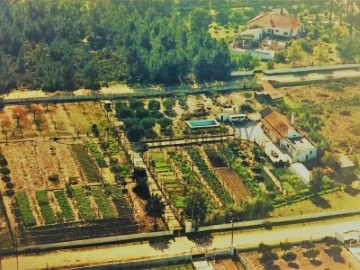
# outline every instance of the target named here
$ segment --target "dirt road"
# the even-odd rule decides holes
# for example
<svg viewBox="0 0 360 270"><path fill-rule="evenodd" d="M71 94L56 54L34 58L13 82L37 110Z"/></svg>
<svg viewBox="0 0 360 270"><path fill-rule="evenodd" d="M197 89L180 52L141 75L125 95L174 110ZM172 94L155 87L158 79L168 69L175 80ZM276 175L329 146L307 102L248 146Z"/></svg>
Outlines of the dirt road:
<svg viewBox="0 0 360 270"><path fill-rule="evenodd" d="M143 242L115 245L101 246L83 249L56 251L48 253L23 255L18 256L18 263L15 257L10 257L2 258L2 269L18 269L26 269L67 268L95 264L104 264L114 262L121 262L170 256L199 253L203 253L206 250L230 248L231 238L231 232L226 233L217 233L205 239L202 239L201 243L192 241L185 237L179 237L174 240L152 243L147 241ZM282 241L290 241L313 240L322 238L326 236L334 236L336 231L356 229L360 229L360 216L344 218L322 222L276 227L269 231L260 229L234 232L234 245L238 248L242 248L257 247L260 242L264 242L268 244L278 244Z"/></svg>

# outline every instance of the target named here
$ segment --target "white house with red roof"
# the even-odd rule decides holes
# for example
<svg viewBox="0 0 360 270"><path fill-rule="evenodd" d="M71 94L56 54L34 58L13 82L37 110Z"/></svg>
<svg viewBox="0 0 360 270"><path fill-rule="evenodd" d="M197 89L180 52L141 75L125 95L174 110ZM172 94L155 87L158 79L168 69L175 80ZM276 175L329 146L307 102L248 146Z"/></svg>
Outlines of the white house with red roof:
<svg viewBox="0 0 360 270"><path fill-rule="evenodd" d="M295 37L301 33L303 29L301 22L295 18L280 10L281 11L276 11L268 12L261 14L256 17L248 22L248 29L262 29L263 36L265 35L269 35L283 37Z"/></svg>
<svg viewBox="0 0 360 270"><path fill-rule="evenodd" d="M317 157L317 148L311 144L309 140L302 135L301 133L297 132L293 125L295 120L293 115L291 122L283 115L275 111L270 108L266 108L261 112L262 120L262 128L265 133L270 139L274 143L279 145L282 149L286 149L293 161L298 162L305 162L309 160L313 159Z"/></svg>

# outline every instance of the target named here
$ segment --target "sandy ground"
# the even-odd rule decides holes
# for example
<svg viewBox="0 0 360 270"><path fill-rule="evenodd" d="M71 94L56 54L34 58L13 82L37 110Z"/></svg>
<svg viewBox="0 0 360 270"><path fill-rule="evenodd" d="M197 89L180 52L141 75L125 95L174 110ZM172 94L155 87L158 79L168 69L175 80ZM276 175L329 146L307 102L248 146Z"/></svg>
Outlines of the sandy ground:
<svg viewBox="0 0 360 270"><path fill-rule="evenodd" d="M29 98L40 97L50 96L50 94L45 92L41 90L14 90L9 93L10 94L2 95L1 96L2 98L7 99L25 98Z"/></svg>
<svg viewBox="0 0 360 270"><path fill-rule="evenodd" d="M128 85L122 84L116 84L109 87L104 87L100 89L99 93L102 94L119 94L132 93L135 91L127 86Z"/></svg>
<svg viewBox="0 0 360 270"><path fill-rule="evenodd" d="M322 132L332 143L336 152L344 152L351 155L360 152L360 107L352 106L348 106L347 102L351 101L353 97L360 95L360 86L354 86L346 87L341 91L331 91L331 89L326 89L320 86L298 86L300 87L280 88L280 91L284 93L288 98L296 103L298 103L305 99L313 100L322 110L322 118L325 125ZM349 111L347 115L343 114L344 111Z"/></svg>
<svg viewBox="0 0 360 270"><path fill-rule="evenodd" d="M304 256L303 252L307 250L298 246L294 246L290 251L294 252L297 256L294 262L298 265L299 269L313 270L318 269L331 269L335 270L354 269L360 269L360 263L354 258L350 252L343 247L341 254L337 260L330 256L325 252L330 247L323 243L319 243L315 245L316 249L320 251L319 255L316 258L318 265L312 264L309 259ZM257 251L250 252L241 253L241 255L245 260L250 268L251 269L268 269L258 261L261 256ZM285 261L281 257L285 252L276 247L272 250L277 253L279 259L274 261L274 265L278 265L280 268L270 268L273 269L291 269Z"/></svg>

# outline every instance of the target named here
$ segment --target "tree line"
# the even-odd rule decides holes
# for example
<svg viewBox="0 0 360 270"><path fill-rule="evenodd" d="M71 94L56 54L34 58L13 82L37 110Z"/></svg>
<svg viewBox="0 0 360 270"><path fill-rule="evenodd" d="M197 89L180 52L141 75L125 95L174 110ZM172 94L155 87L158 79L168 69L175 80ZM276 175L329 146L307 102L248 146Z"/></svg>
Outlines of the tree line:
<svg viewBox="0 0 360 270"><path fill-rule="evenodd" d="M3 0L0 12L0 88L4 90L21 87L52 91L60 89L67 90L82 88L98 89L112 82L125 81L131 83L152 83L169 85L192 82L204 82L216 80L224 80L229 76L231 69L231 61L227 43L212 39L207 29L213 18L204 10L178 11L173 0L95 0L91 1L81 0L60 0L56 1L40 0L29 0L25 1Z"/></svg>

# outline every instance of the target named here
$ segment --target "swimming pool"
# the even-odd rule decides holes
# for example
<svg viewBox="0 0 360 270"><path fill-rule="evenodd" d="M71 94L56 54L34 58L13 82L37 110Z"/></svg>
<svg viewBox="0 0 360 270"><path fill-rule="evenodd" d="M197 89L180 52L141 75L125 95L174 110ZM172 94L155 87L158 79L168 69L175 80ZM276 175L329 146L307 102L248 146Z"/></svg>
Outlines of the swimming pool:
<svg viewBox="0 0 360 270"><path fill-rule="evenodd" d="M216 120L212 120L206 119L208 120L200 120L188 121L186 122L188 126L192 129L201 128L209 128L218 127L221 125Z"/></svg>

